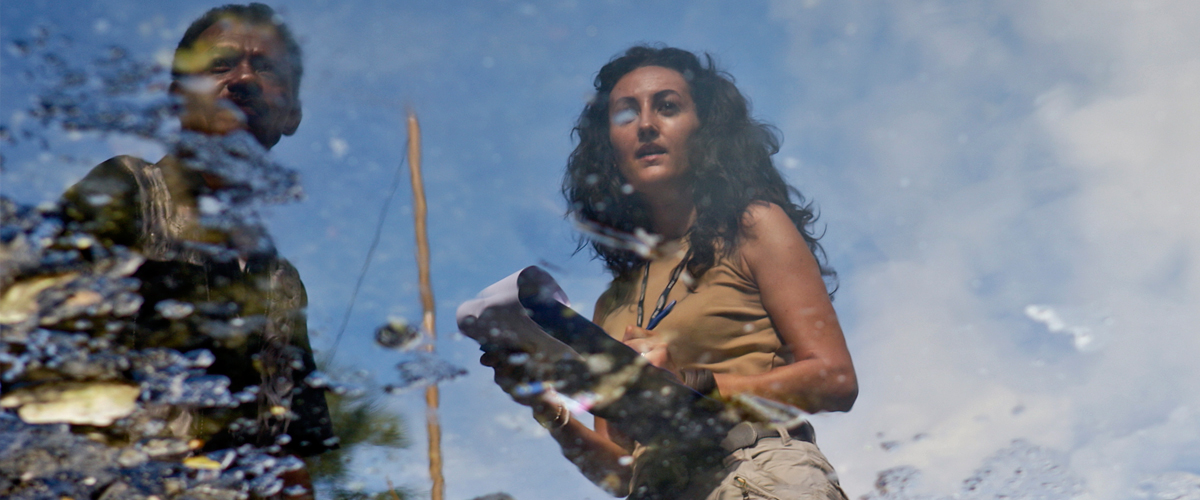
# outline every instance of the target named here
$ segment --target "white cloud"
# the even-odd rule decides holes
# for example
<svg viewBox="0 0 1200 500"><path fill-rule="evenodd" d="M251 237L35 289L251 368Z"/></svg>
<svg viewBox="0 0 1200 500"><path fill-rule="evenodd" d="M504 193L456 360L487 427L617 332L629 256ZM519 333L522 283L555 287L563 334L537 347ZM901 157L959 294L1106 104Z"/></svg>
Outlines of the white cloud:
<svg viewBox="0 0 1200 500"><path fill-rule="evenodd" d="M861 380L860 404L849 415L820 416L818 430L852 497L870 490L878 470L901 465L918 466L930 491L951 495L986 456L1017 438L1068 453L1072 470L1086 480L1087 496L1124 499L1145 476L1197 466L1200 365L1195 362L1200 284L1200 200L1200 42L1194 37L1200 6L1190 2L1020 2L998 5L913 0L870 9L858 4L823 4L807 10L779 1L772 13L790 25L793 73L806 93L783 128L787 136L826 138L802 154L829 157L819 189L832 191L821 201L833 234L867 243L877 252L870 258L857 248L839 251L849 263L840 295ZM1026 305L1046 303L1067 311L1093 311L1090 327L1102 326L1106 341L1093 353L1072 349L1072 340L1023 317ZM854 36L825 34L823 26L856 25Z"/></svg>

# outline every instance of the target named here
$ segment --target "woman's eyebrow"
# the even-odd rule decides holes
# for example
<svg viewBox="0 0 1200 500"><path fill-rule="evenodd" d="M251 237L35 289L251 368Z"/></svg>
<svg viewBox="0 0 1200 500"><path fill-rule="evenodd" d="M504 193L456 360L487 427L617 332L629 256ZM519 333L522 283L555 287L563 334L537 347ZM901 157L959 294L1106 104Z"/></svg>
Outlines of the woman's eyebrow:
<svg viewBox="0 0 1200 500"><path fill-rule="evenodd" d="M677 90L671 89L667 89L654 92L653 102L657 103L664 102L669 98L673 96L679 98L679 100L683 100L683 95Z"/></svg>
<svg viewBox="0 0 1200 500"><path fill-rule="evenodd" d="M615 108L621 105L637 105L637 99L631 96L627 96L618 98L612 102L610 108Z"/></svg>
<svg viewBox="0 0 1200 500"><path fill-rule="evenodd" d="M681 93L674 89L665 89L655 93L653 97L654 101L658 101L674 95L682 97Z"/></svg>

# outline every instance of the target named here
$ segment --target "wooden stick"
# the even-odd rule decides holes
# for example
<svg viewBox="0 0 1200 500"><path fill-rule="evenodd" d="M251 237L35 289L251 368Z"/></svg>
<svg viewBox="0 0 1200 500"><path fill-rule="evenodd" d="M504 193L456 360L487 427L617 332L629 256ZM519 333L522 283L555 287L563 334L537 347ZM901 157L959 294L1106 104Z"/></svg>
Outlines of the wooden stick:
<svg viewBox="0 0 1200 500"><path fill-rule="evenodd" d="M435 322L435 307L430 274L430 252L427 231L427 206L423 186L420 164L421 160L420 127L415 113L410 109L407 114L408 140L408 155L413 191L413 213L414 213L421 302L423 309L423 326L430 336L430 340L426 347L427 351L434 352L436 339ZM430 476L432 483L431 500L443 500L445 487L442 469L442 459L440 446L441 434L438 416L439 394L437 384L431 384L425 391Z"/></svg>

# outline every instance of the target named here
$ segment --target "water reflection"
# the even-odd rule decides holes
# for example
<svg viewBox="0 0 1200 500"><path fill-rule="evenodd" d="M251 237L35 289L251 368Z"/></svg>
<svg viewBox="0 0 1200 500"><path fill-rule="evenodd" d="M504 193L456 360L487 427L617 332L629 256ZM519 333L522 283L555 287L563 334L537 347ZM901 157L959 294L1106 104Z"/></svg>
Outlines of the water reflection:
<svg viewBox="0 0 1200 500"><path fill-rule="evenodd" d="M338 448L308 459L309 468L320 498L341 499L365 499L394 500L391 491L381 492L372 492L354 483L351 467L354 453L372 447L391 451L406 448L410 443L409 434L399 416L388 408L378 397L378 391L366 390L359 386L359 390L347 392L335 387L327 396L333 427L337 433ZM412 498L412 492L402 488L395 491L400 498Z"/></svg>
<svg viewBox="0 0 1200 500"><path fill-rule="evenodd" d="M565 134L598 65L634 40L657 40L718 54L786 138L781 165L791 182L811 186L830 225L829 251L844 279L838 302L867 390L852 413L815 421L850 496L871 492L878 471L910 463L923 474L911 491L955 495L983 460L1018 437L1067 454L1065 462L1099 498L1177 498L1198 491L1192 328L1195 281L1188 167L1197 150L1188 142L1163 139L1193 135L1195 47L1186 43L1195 16L1175 2L1099 2L1085 4L906 1L867 10L845 2L639 3L607 2L481 2L437 8L377 2L290 2L281 14L296 30L308 57L304 126L271 154L303 170L310 203L274 211L270 219L274 240L299 270L310 295L310 334L320 357L339 321L400 142L396 118L411 99L427 125L435 274L443 313L505 273L544 258L582 307L603 289L599 269L572 252L555 184L571 143ZM35 108L25 71L49 62L86 71L61 74L65 85L92 78L74 92L78 102L100 102L107 94L95 71L99 60L120 57L155 73L141 94L113 97L136 106L161 99L164 128L175 122L166 95L171 50L189 21L212 3L139 4L125 0L3 3L3 192L30 204L53 199L100 160L131 150L129 141L78 131L42 134ZM521 497L603 498L565 459L525 409L510 403L472 359L475 343L454 338L444 320L439 351L472 373L444 387L449 496L457 499L503 489ZM372 350L369 333L389 315L414 317L409 234L393 213L339 360L394 382L394 354ZM381 492L388 478L419 493L426 487L422 449L358 454L347 487ZM423 416L419 396L408 392L384 399L414 422ZM1028 304L1049 304L1067 327L1059 330ZM42 58L38 37L59 57ZM185 314L168 302L163 317ZM401 195L393 206L403 216L406 202ZM133 152L150 161L162 154ZM30 29L48 21L60 28Z"/></svg>
<svg viewBox="0 0 1200 500"><path fill-rule="evenodd" d="M305 381L316 367L306 330L307 295L296 268L278 255L255 210L261 204L296 199L300 193L295 173L272 162L265 154L283 135L292 135L300 121L298 92L302 70L298 45L270 7L254 4L213 9L191 25L176 51L171 92L178 100L183 131L171 137L159 137L162 101L141 108L112 108L107 100L75 101L62 88L75 89L90 81L86 73L68 69L49 54L42 59L61 83L39 101L42 120L56 120L63 128L135 133L167 141L170 154L154 164L127 155L104 162L68 190L58 204L37 210L4 201L4 255L18 266L6 266L4 296L4 407L15 408L19 420L8 422L17 446L4 450L15 458L6 493L15 497L38 497L53 492L72 497L192 494L303 498L312 496L313 480L300 457L338 448L323 388ZM83 470L68 462L39 464L29 456L88 439L97 455L119 455L124 461L88 456ZM131 72L107 79L108 61L101 61L101 80L112 94L128 93L153 72ZM157 482L130 480L147 474L149 460L159 467ZM399 437L387 427L376 441L394 447ZM48 432L58 438L28 442L22 436ZM348 414L359 415L371 407L357 405ZM110 49L114 61L124 54Z"/></svg>
<svg viewBox="0 0 1200 500"><path fill-rule="evenodd" d="M1023 440L1016 440L1009 446L994 453L969 477L963 481L960 492L952 497L940 497L924 493L920 485L921 472L917 468L908 466L894 468L880 472L873 492L863 496L863 500L932 500L945 498L980 499L1022 498L1047 500L1073 498L1084 492L1083 481L1066 466L1068 461L1061 453L1039 447Z"/></svg>

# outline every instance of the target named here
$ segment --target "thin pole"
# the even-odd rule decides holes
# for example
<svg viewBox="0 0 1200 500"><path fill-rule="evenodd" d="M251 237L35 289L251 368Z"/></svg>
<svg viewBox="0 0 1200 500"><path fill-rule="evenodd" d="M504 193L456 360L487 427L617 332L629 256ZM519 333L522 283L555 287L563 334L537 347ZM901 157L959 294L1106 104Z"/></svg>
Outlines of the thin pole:
<svg viewBox="0 0 1200 500"><path fill-rule="evenodd" d="M434 302L430 273L430 253L427 232L427 207L421 173L420 127L415 113L410 109L407 114L408 142L408 155L413 191L413 213L414 213L421 302L423 309L423 326L431 338L426 347L426 351L433 352L436 340ZM436 383L426 388L425 395L427 410L426 417L430 476L432 481L431 500L443 500L445 487L442 469L442 459L440 446L441 436L440 425L437 412L439 403L439 392Z"/></svg>

